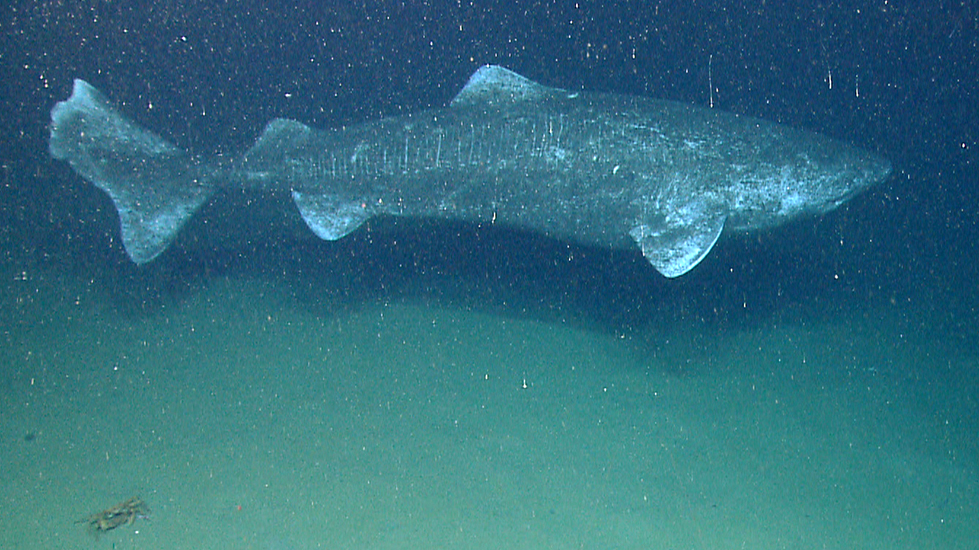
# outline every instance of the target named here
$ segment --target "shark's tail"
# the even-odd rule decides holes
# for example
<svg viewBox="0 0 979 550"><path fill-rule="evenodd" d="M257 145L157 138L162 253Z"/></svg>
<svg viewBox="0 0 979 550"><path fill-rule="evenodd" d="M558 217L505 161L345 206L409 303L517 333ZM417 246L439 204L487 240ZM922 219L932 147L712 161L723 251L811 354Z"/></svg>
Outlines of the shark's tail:
<svg viewBox="0 0 979 550"><path fill-rule="evenodd" d="M213 169L196 162L189 154L125 118L93 87L84 81L75 79L72 97L55 105L51 112L50 152L56 158L65 160L82 176L106 192L111 198L119 214L123 243L129 256L137 264L149 262L165 250L183 225L213 193L215 186L211 182Z"/></svg>

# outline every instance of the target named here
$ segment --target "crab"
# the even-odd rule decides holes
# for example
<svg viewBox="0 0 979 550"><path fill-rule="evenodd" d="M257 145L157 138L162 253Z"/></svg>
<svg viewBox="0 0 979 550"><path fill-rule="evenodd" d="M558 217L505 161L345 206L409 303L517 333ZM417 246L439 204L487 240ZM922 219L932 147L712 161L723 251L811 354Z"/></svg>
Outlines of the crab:
<svg viewBox="0 0 979 550"><path fill-rule="evenodd" d="M112 507L81 519L76 522L87 524L90 530L97 535L114 529L125 524L131 524L137 519L148 519L149 509L145 502L136 496Z"/></svg>

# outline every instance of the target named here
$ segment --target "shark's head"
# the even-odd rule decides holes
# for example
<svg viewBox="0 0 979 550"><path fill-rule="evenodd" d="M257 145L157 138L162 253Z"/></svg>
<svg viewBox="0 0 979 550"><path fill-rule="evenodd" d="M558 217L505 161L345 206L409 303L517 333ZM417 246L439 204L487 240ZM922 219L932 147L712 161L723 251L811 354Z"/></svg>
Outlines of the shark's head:
<svg viewBox="0 0 979 550"><path fill-rule="evenodd" d="M775 226L800 216L824 214L838 207L862 191L885 180L891 172L891 163L879 155L818 135L800 133L787 140L770 146L768 162L757 163L735 187L734 201L739 207L732 208L728 226L734 229L749 230Z"/></svg>
<svg viewBox="0 0 979 550"><path fill-rule="evenodd" d="M808 173L807 186L815 199L810 209L800 213L823 214L838 207L859 193L885 180L892 171L891 163L886 159L876 154L855 147L834 143L811 158L801 159L799 169L801 173Z"/></svg>

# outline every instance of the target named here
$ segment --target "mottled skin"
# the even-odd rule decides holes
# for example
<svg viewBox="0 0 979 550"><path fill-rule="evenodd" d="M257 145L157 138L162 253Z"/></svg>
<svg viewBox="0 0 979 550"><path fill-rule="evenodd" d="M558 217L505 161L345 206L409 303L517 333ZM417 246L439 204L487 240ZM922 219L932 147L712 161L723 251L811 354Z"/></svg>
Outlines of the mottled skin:
<svg viewBox="0 0 979 550"><path fill-rule="evenodd" d="M742 231L774 226L801 215L824 213L887 176L891 168L885 159L825 137L742 116L665 101L622 95L571 92L545 87L497 66L480 68L448 107L331 130L314 130L296 121L274 120L243 158L221 162L200 162L116 114L96 90L78 80L73 96L52 110L51 152L110 194L119 209L126 249L137 263L149 261L165 249L186 219L219 187L243 187L291 194L305 222L321 239L338 240L376 214L439 217L520 227L562 239L613 247L638 245L652 266L672 278L691 270L710 250L725 227Z"/></svg>

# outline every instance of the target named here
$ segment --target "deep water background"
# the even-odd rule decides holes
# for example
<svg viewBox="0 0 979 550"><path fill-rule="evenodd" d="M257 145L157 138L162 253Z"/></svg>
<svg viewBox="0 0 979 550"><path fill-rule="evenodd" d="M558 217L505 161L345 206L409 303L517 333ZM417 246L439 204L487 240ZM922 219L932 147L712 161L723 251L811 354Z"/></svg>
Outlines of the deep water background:
<svg viewBox="0 0 979 550"><path fill-rule="evenodd" d="M531 286L531 302L573 303L565 315L579 315L582 302L605 303L632 322L647 322L659 317L656 305L716 291L708 307L735 316L746 302L768 311L774 302L794 302L829 293L825 300L914 301L923 308L935 305L935 292L961 316L974 314L976 269L975 139L976 9L972 3L825 2L785 6L766 3L540 3L368 2L335 6L323 3L53 2L8 3L2 16L2 211L6 255L41 263L55 262L83 272L113 266L104 277L146 280L149 301L164 287L184 285L190 271L253 269L265 273L290 269L276 262L328 262L340 285L373 268L379 289L353 282L351 292L425 294L435 278L446 277L462 296L471 296L490 271L498 286ZM84 78L109 94L128 116L199 155L238 154L252 143L267 121L275 117L294 118L315 127L334 126L446 104L477 66L496 62L548 85L667 98L747 114L817 131L884 153L896 166L892 179L831 216L721 246L692 276L668 286L628 255L612 259L603 251L579 251L580 260L550 270L561 247L544 241L528 261L508 240L532 238L464 228L441 229L406 223L376 239L361 234L326 251L300 237L295 247L313 247L309 253L271 254L265 229L233 239L242 221L260 217L261 208L239 196L211 202L209 228L182 237L205 242L141 272L123 262L111 203L96 189L73 178L66 165L49 161L45 141L49 108L69 94L73 77ZM480 304L488 308L513 299L495 294ZM556 284L536 285L542 275ZM407 236L388 247L400 230ZM280 232L289 239L303 231ZM419 269L400 269L408 261Z"/></svg>
<svg viewBox="0 0 979 550"><path fill-rule="evenodd" d="M971 1L677 2L257 2L12 0L0 7L0 289L3 294L0 345L7 347L0 388L16 389L35 375L20 351L38 348L38 326L78 327L69 320L105 314L107 327L140 326L184 308L198 308L210 289L241 280L246 288L268 288L284 308L325 323L396 303L570 328L622 341L632 356L677 359L669 373L706 372L719 363L715 346L741 331L838 323L882 328L881 350L916 350L965 380L973 380L979 319L979 6ZM272 214L266 204L289 199L228 191L209 203L163 256L145 267L132 266L120 245L117 214L106 196L47 153L49 109L70 94L73 78L84 78L109 96L128 117L198 155L236 155L250 146L270 119L292 118L314 127L333 127L447 104L478 65L497 63L551 87L652 96L722 109L823 133L888 156L895 168L892 178L832 213L753 235L725 235L703 263L679 280L664 280L636 252L612 251L553 241L531 234L432 220L376 220L336 244L316 241L297 218ZM922 403L957 403L975 415L975 397L924 392ZM845 355L871 373L886 368L856 351ZM22 427L0 417L10 435ZM69 331L66 345L86 337ZM238 313L249 318L247 296Z"/></svg>

